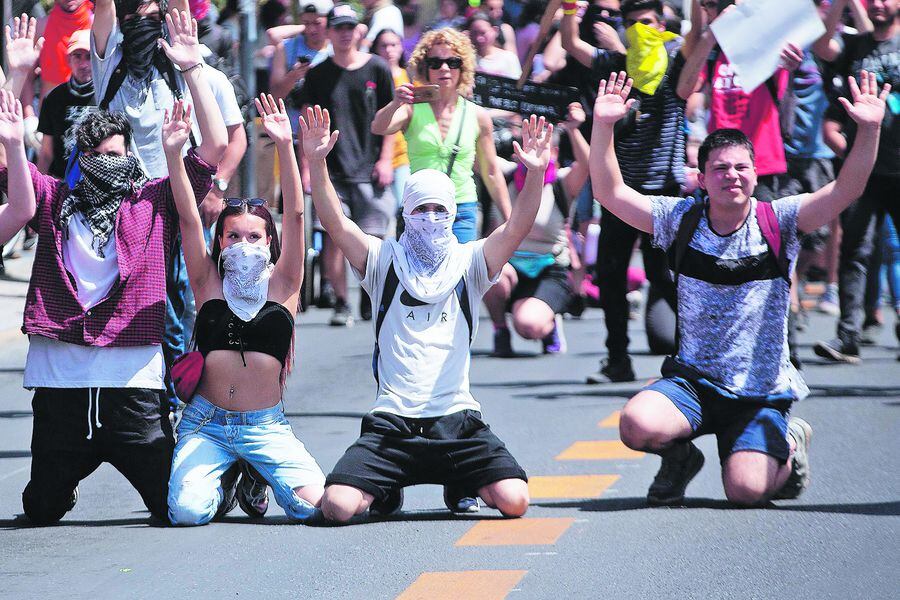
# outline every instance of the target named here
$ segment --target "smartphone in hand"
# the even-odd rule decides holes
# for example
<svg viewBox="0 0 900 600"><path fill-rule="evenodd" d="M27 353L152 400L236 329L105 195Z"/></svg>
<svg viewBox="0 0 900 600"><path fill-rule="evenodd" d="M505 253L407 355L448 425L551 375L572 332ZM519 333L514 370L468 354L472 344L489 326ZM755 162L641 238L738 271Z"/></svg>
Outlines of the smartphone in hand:
<svg viewBox="0 0 900 600"><path fill-rule="evenodd" d="M421 86L415 86L412 88L413 96L413 103L431 102L437 100L439 96L439 85L423 85Z"/></svg>

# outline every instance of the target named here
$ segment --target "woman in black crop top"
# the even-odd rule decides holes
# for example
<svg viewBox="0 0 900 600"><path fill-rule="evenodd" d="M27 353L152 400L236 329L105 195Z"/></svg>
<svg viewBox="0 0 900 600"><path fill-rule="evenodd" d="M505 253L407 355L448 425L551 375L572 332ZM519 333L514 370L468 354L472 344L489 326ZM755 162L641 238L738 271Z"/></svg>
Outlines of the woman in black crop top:
<svg viewBox="0 0 900 600"><path fill-rule="evenodd" d="M266 483L272 487L277 501L289 517L302 521L313 515L323 493L324 475L314 459L294 435L283 413L282 391L293 357L294 315L297 311L303 271L304 242L302 192L290 125L283 102L262 94L256 103L265 130L278 149L284 203L283 242L280 246L272 216L261 199L229 199L217 221L211 254L207 253L203 228L192 188L180 155L190 130L190 108L178 101L163 125L163 138L174 201L177 208L187 271L199 308L195 328L196 347L204 357L203 373L197 391L180 420L169 486L169 518L176 525L201 525L233 508L230 490L241 463L242 482L238 488L238 499L248 515L262 517L267 507Z"/></svg>

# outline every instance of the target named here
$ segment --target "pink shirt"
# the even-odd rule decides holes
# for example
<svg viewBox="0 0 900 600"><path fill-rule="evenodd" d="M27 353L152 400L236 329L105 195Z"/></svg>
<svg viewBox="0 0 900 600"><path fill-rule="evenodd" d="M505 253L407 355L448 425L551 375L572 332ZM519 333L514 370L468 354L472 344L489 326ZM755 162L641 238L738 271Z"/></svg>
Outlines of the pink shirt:
<svg viewBox="0 0 900 600"><path fill-rule="evenodd" d="M710 107L709 132L725 128L738 129L749 137L754 147L757 175L781 174L786 172L786 165L783 140L781 134L778 111L768 86L765 82L749 93L740 87L740 81L724 54L720 53L716 60L713 72ZM779 97L782 97L786 89L789 74L787 70L779 68L774 75L777 85ZM707 76L706 68L700 72L700 80L705 83Z"/></svg>

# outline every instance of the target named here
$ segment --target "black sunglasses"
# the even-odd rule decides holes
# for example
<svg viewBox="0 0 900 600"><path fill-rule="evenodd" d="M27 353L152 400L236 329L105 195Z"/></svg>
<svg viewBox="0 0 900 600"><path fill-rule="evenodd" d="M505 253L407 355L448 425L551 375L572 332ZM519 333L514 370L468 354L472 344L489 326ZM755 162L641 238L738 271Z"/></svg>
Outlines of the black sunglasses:
<svg viewBox="0 0 900 600"><path fill-rule="evenodd" d="M449 57L445 58L435 57L428 57L424 60L429 69L437 70L441 68L444 63L451 69L459 69L462 67L463 61L461 57Z"/></svg>
<svg viewBox="0 0 900 600"><path fill-rule="evenodd" d="M266 200L262 198L241 198L234 197L230 198L225 198L224 201L228 207L239 207L245 204L250 207L260 207L266 205Z"/></svg>

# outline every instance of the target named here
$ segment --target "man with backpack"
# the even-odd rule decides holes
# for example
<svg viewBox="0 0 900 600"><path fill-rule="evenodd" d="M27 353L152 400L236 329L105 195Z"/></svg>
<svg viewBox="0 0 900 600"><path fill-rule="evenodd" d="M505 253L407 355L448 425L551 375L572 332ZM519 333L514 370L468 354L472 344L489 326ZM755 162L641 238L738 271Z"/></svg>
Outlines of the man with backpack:
<svg viewBox="0 0 900 600"><path fill-rule="evenodd" d="M793 402L808 395L808 389L789 359L787 332L791 274L797 259L800 232L813 231L836 216L862 192L875 161L881 122L890 85L880 93L873 74L861 71L859 85L850 77L852 101L842 98L841 103L858 128L857 137L838 178L815 192L764 203L753 197L757 184L754 148L748 137L736 129L719 129L708 136L699 150L699 183L707 195L700 200L641 195L623 182L613 145L613 126L629 112L631 84L623 72L602 83L595 106L591 153L591 175L595 196L629 225L653 235L654 244L668 252L678 291L677 350L662 366L663 377L631 398L621 414L620 435L625 446L662 455L662 466L647 494L650 504L676 504L682 502L687 485L704 464L703 453L689 440L708 433L716 433L726 497L734 503L747 506L762 505L772 498L796 498L809 483L808 447L812 431L808 423L788 416Z"/></svg>
<svg viewBox="0 0 900 600"><path fill-rule="evenodd" d="M386 515L401 509L403 487L425 483L439 484L462 494L450 496L445 490L445 504L456 513L455 499L480 496L487 505L511 517L523 516L529 504L526 473L481 417L481 407L469 390L470 344L477 331L479 306L486 291L497 282L502 268L531 230L541 202L543 183L551 152L552 126L533 116L523 124L523 144L514 143L516 155L528 171L510 219L484 240L460 244L451 232L456 210L454 184L444 172L425 168L411 175L404 190L403 205L404 232L396 242L366 234L343 212L324 160L337 141L339 132L330 130L329 112L315 106L300 123L305 154L309 163L312 198L323 226L343 252L375 306L375 349L372 368L378 385L373 408L363 419L361 436L346 452L327 478L321 509L326 519L342 523L367 510Z"/></svg>

